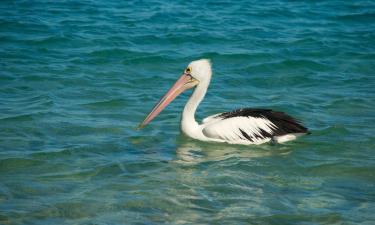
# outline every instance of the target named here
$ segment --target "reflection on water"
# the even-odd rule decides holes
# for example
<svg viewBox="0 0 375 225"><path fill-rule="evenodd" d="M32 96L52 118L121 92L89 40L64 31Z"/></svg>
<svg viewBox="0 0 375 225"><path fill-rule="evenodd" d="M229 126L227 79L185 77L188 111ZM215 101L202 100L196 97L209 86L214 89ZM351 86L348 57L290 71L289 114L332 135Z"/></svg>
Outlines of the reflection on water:
<svg viewBox="0 0 375 225"><path fill-rule="evenodd" d="M177 156L177 160L174 161L180 163L193 164L211 161L220 161L225 160L231 158L244 158L242 159L251 158L264 157L277 154L286 155L290 153L291 149L287 146L277 145L277 146L270 144L242 146L244 145L234 145L223 143L204 142L198 141L191 139L180 137L179 139L178 146L176 152Z"/></svg>

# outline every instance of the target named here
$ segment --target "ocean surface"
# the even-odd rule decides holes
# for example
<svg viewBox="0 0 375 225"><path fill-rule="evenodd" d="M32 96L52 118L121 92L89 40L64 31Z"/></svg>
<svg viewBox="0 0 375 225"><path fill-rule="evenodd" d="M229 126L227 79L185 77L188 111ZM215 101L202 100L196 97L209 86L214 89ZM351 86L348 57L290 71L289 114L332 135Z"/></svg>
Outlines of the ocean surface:
<svg viewBox="0 0 375 225"><path fill-rule="evenodd" d="M201 0L183 1L41 1L0 1L0 224L281 224L375 224L375 2L358 0L302 1L205 1ZM286 144L251 146L206 143L193 140L181 134L179 126L181 112L191 92L181 95L142 131L135 130L157 101L175 81L190 61L202 58L212 59L214 74L208 92L196 115L198 120L210 115L243 107L268 108L283 111L299 119L311 130L312 134Z"/></svg>

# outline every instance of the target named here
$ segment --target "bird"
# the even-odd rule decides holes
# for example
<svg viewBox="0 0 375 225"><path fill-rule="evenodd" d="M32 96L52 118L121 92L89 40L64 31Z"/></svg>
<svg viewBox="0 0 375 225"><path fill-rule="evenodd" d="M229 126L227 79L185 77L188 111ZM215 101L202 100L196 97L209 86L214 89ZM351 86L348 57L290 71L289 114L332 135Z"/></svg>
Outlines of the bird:
<svg viewBox="0 0 375 225"><path fill-rule="evenodd" d="M274 143L282 143L293 140L302 135L309 134L309 130L298 120L282 112L276 111L269 109L247 108L242 108L209 116L203 120L200 124L195 120L195 113L199 105L205 96L212 77L212 67L210 59L201 59L190 62L180 77L170 89L157 103L143 121L138 127L140 129L144 127L149 123L170 103L179 95L183 92L189 89L195 88L183 110L181 120L181 129L184 134L194 139L207 142L219 142L231 144L248 145L257 145L269 142Z"/></svg>

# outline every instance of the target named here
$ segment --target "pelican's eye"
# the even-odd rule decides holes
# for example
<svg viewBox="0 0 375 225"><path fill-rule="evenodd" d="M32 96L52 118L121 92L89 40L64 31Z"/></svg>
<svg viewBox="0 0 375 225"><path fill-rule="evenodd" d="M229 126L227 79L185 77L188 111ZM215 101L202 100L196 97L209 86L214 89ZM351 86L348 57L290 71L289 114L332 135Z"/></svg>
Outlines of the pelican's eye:
<svg viewBox="0 0 375 225"><path fill-rule="evenodd" d="M191 72L191 68L189 67L185 69L185 73L190 74Z"/></svg>

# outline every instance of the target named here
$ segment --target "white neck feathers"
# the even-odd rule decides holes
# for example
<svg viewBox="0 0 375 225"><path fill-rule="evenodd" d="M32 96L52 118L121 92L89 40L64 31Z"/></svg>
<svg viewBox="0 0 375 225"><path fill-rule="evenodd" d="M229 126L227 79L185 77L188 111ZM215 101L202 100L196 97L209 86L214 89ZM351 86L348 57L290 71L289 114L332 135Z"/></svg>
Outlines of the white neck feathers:
<svg viewBox="0 0 375 225"><path fill-rule="evenodd" d="M199 130L199 125L196 121L195 118L195 114L196 110L200 103L203 99L207 91L208 86L210 82L210 78L204 81L206 82L200 82L192 94L184 108L182 116L181 127L182 131L187 135L193 138L201 139L202 133L200 129Z"/></svg>

